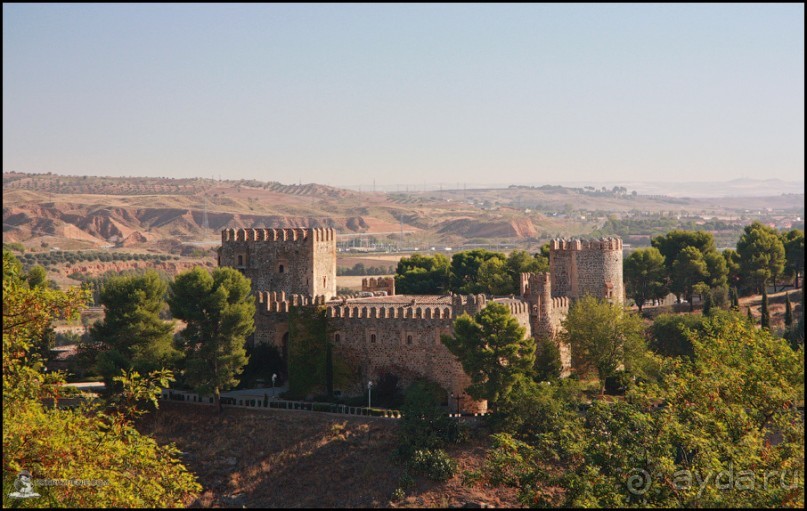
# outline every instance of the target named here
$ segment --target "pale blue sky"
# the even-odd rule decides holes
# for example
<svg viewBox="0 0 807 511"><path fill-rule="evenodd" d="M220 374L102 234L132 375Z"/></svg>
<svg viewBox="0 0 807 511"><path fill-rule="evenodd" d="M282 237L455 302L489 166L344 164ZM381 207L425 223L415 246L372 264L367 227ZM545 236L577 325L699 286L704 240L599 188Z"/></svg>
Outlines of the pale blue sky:
<svg viewBox="0 0 807 511"><path fill-rule="evenodd" d="M741 177L804 180L804 4L620 5L484 4L450 5L414 4L309 4L175 5L3 4L3 170L69 174L239 178L340 185L451 183L549 183L565 181L713 181Z"/></svg>

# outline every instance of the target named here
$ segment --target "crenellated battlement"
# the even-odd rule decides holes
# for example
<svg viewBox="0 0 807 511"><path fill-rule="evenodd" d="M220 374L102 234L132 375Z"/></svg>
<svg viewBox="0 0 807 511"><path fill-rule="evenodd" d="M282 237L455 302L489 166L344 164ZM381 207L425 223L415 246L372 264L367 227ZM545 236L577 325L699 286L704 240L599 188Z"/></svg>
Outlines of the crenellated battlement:
<svg viewBox="0 0 807 511"><path fill-rule="evenodd" d="M554 239L550 241L550 250L555 251L575 251L598 250L602 251L623 250L623 243L620 237L606 237L592 240L580 239Z"/></svg>
<svg viewBox="0 0 807 511"><path fill-rule="evenodd" d="M510 310L513 315L525 314L529 314L530 309L530 305L528 303L519 301L513 301L504 303L504 304L508 306Z"/></svg>
<svg viewBox="0 0 807 511"><path fill-rule="evenodd" d="M331 305L327 307L326 316L332 318L354 318L397 319L401 318L408 319L452 319L452 308L448 306L383 306Z"/></svg>
<svg viewBox="0 0 807 511"><path fill-rule="evenodd" d="M553 311L560 311L565 314L569 311L570 303L569 298L564 296L565 297L556 297L551 299L552 307Z"/></svg>
<svg viewBox="0 0 807 511"><path fill-rule="evenodd" d="M547 272L543 272L539 273L520 273L520 291L522 297L535 296L539 296L546 292L547 294L551 288L551 275Z"/></svg>
<svg viewBox="0 0 807 511"><path fill-rule="evenodd" d="M550 259L551 293L553 297L565 296L575 300L588 295L618 303L624 303L624 288L622 274L623 243L619 237L609 237L596 240L570 239L555 239L550 242Z"/></svg>
<svg viewBox="0 0 807 511"><path fill-rule="evenodd" d="M364 292L372 292L385 291L389 296L395 295L395 282L394 277L371 277L362 279L361 290Z"/></svg>
<svg viewBox="0 0 807 511"><path fill-rule="evenodd" d="M256 293L256 297L258 305L257 310L265 312L288 312L291 307L316 305L323 305L327 302L324 295L315 296L296 294L286 295L284 291L278 292L268 292L262 291Z"/></svg>
<svg viewBox="0 0 807 511"><path fill-rule="evenodd" d="M456 307L463 307L470 306L476 308L480 308L480 310L486 306L487 301L487 297L483 294L470 295L466 295L454 294L452 297L452 304Z"/></svg>
<svg viewBox="0 0 807 511"><path fill-rule="evenodd" d="M233 242L258 241L307 241L311 238L314 242L323 241L335 241L335 231L331 228L246 228L232 229L222 230L222 243Z"/></svg>

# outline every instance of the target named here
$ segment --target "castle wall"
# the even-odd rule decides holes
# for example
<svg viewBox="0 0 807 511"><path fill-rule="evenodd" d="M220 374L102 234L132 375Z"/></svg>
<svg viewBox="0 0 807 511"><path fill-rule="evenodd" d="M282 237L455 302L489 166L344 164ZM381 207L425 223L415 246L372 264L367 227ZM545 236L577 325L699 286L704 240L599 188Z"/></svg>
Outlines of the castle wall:
<svg viewBox="0 0 807 511"><path fill-rule="evenodd" d="M416 311L404 308L400 309L412 311L411 315L398 316L399 310L383 312L386 317L379 317L380 311L372 318L368 307L366 314L343 311L336 311L328 306L329 335L334 351L353 366L361 366L369 379L375 380L384 372L390 371L401 379L401 384L404 388L418 378L423 377L435 382L450 393L461 396L461 407L464 412L481 413L486 411L487 403L474 401L464 391L471 383L470 377L465 373L459 361L441 341L440 334L451 335L453 322L448 306L439 316L431 313L429 318L416 316Z"/></svg>
<svg viewBox="0 0 807 511"><path fill-rule="evenodd" d="M591 241L577 240L553 240L550 245L550 273L521 274L521 297L488 299L484 294L450 297L395 297L385 301L326 302L336 295L336 244L334 229L230 229L222 232L222 245L219 251L219 265L236 267L251 279L257 303L255 343L269 343L284 352L284 338L288 333L288 311L293 306L326 305L329 339L336 353L353 366L363 368L363 372L371 381L388 371L400 377L404 386L419 378L427 378L460 397L464 412L484 412L487 402L474 402L463 390L472 383L458 360L441 342L440 334L451 334L454 320L463 313L475 315L493 301L507 305L518 322L536 339L546 338L558 341L565 375L571 366L571 354L568 346L560 342L558 336L572 301L587 294L624 303L624 286L622 280L622 241L612 238ZM394 296L394 280L377 278L364 280L363 289L367 291L384 290Z"/></svg>
<svg viewBox="0 0 807 511"><path fill-rule="evenodd" d="M371 277L362 279L361 290L364 292L370 292L375 293L381 291L385 292L389 296L395 295L395 281L393 277Z"/></svg>
<svg viewBox="0 0 807 511"><path fill-rule="evenodd" d="M336 295L336 244L334 230L328 228L312 229L294 228L296 229L230 229L222 231L222 245L219 251L219 265L237 268L246 276L251 279L253 292L271 290L290 294L313 295L324 295L329 298Z"/></svg>
<svg viewBox="0 0 807 511"><path fill-rule="evenodd" d="M617 238L606 238L598 240L551 240L550 245L550 272L553 298L565 296L572 299L578 299L587 294L603 299L608 299L617 303L624 303L624 292L622 262L622 240Z"/></svg>
<svg viewBox="0 0 807 511"><path fill-rule="evenodd" d="M570 250L564 250L554 249L554 239L550 247L550 269L552 296L554 297L569 296L573 294L572 286L574 270L574 253Z"/></svg>

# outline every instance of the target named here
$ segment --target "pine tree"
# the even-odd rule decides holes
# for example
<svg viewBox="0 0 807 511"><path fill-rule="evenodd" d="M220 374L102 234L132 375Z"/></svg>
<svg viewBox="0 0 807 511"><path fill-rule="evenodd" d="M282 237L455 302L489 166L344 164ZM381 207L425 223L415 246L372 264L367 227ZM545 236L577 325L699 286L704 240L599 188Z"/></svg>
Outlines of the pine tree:
<svg viewBox="0 0 807 511"><path fill-rule="evenodd" d="M786 293L785 311L785 315L784 322L786 327L790 327L792 325L793 321L792 307L791 302L789 298L789 293Z"/></svg>
<svg viewBox="0 0 807 511"><path fill-rule="evenodd" d="M216 268L211 274L199 266L177 276L171 286L171 294L168 301L173 316L184 321L187 326L180 334L179 344L186 355L185 377L197 393L213 394L217 410L222 411L220 393L239 384L239 377L248 361L244 346L247 337L254 332L255 301L250 292L250 281L235 269L227 267Z"/></svg>
<svg viewBox="0 0 807 511"><path fill-rule="evenodd" d="M769 329L770 325L770 319L768 307L768 296L765 288L763 287L762 299L761 308L761 313L760 326L763 328Z"/></svg>

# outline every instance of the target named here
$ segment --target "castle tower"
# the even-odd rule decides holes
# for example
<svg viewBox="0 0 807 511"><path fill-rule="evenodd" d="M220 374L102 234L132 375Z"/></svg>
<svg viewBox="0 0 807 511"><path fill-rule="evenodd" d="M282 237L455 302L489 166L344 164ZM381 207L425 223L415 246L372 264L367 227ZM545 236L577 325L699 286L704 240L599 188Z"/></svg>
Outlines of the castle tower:
<svg viewBox="0 0 807 511"><path fill-rule="evenodd" d="M549 273L522 273L520 278L521 282L521 298L529 304L530 312L530 324L533 337L538 338L553 338L555 333L552 327L551 317L552 311L551 282Z"/></svg>
<svg viewBox="0 0 807 511"><path fill-rule="evenodd" d="M219 266L229 266L237 269L252 281L252 292L271 291L287 295L324 296L329 299L336 295L336 250L335 231L330 228L301 228L271 229L256 228L252 229L227 229L222 231L222 245L219 251Z"/></svg>
<svg viewBox="0 0 807 511"><path fill-rule="evenodd" d="M625 297L623 281L622 252L623 246L621 238L609 238L589 241L577 239L569 240L551 240L550 245L550 266L552 297L567 297L571 299L578 299L585 295L590 295L620 304L624 303Z"/></svg>

